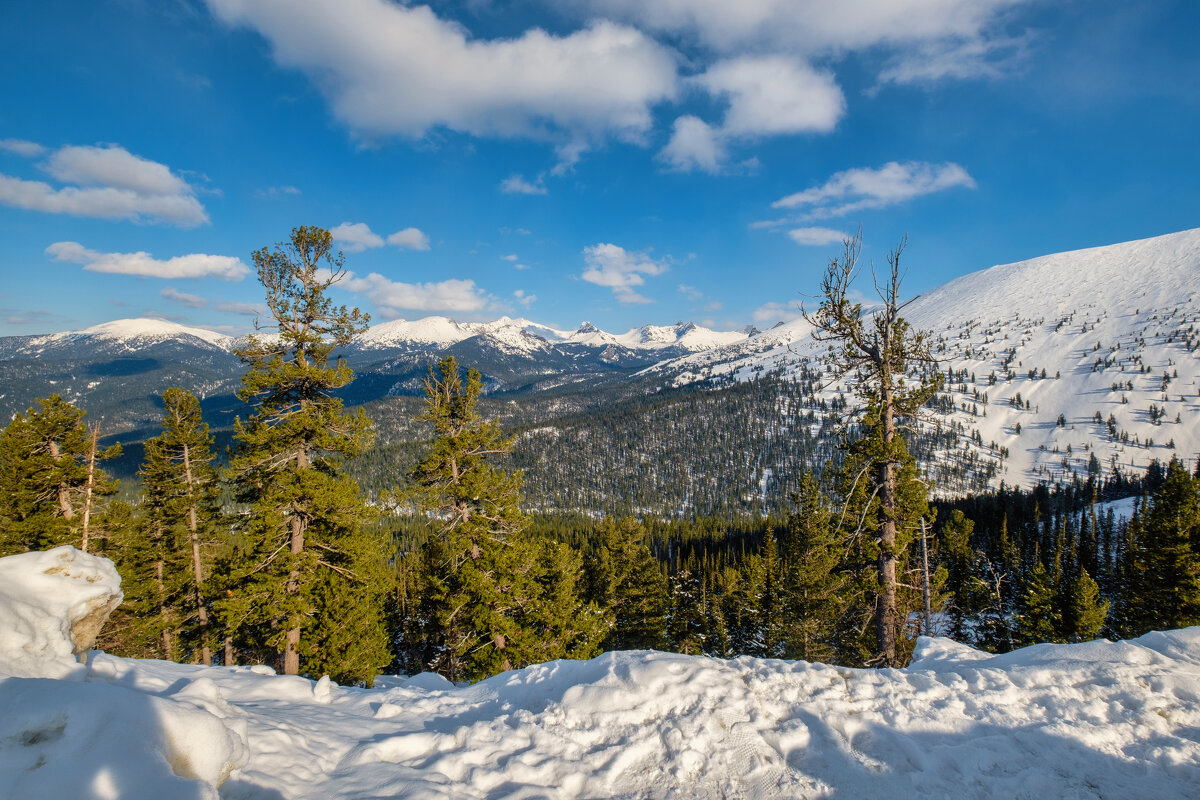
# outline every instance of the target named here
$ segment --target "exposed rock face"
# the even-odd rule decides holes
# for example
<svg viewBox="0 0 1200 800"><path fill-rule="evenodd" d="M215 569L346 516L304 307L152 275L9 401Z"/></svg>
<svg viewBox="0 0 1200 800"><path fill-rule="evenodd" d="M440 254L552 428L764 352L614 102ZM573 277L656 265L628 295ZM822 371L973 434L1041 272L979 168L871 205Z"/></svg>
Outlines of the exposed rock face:
<svg viewBox="0 0 1200 800"><path fill-rule="evenodd" d="M18 677L65 677L78 670L80 659L92 646L109 615L121 603L120 578L111 560L83 553L70 545L42 552L33 552L0 558L0 674Z"/></svg>

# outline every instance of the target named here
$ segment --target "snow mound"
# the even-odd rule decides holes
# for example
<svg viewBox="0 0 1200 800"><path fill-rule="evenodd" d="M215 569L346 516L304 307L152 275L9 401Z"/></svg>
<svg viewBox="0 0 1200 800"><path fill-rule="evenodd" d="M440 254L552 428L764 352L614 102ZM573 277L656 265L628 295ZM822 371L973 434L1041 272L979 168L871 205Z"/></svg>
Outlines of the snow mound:
<svg viewBox="0 0 1200 800"><path fill-rule="evenodd" d="M215 683L203 678L151 694L104 681L97 683L76 658L89 649L109 613L121 602L120 579L111 561L66 546L43 552L31 552L0 559L0 729L0 798L167 798L217 800L217 788L234 769L246 763L245 724L240 712L226 702Z"/></svg>
<svg viewBox="0 0 1200 800"><path fill-rule="evenodd" d="M42 552L33 552L0 558L0 674L24 677L65 677L81 670L78 657L89 650L108 616L121 603L120 577L111 561L84 553L69 545Z"/></svg>

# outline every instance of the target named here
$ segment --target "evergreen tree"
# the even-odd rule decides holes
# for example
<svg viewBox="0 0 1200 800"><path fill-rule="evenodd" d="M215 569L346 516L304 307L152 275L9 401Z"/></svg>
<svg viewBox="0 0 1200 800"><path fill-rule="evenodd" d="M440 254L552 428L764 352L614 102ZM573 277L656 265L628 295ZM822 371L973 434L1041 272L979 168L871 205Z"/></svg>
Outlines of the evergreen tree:
<svg viewBox="0 0 1200 800"><path fill-rule="evenodd" d="M297 227L288 241L252 254L278 336L254 337L237 353L249 366L238 395L256 407L249 419L234 421L239 448L228 470L239 501L248 508L239 525L240 545L234 565L234 580L218 604L225 623L280 654L283 673L299 674L302 657L307 674L328 673L336 679L368 682L390 660L381 609L387 584L386 543L377 531L363 524L371 516L355 482L338 471L342 460L361 453L372 443L372 426L362 411L348 413L333 392L347 385L354 375L340 358L331 362L332 352L365 328L368 318L356 309L333 306L325 291L345 274L342 253L333 254L331 233L316 227Z"/></svg>
<svg viewBox="0 0 1200 800"><path fill-rule="evenodd" d="M1131 560L1130 579L1125 604L1127 608L1126 635L1139 635L1153 629L1171 629L1200 624L1200 482L1191 476L1181 462L1174 460L1168 465L1166 475L1141 518L1130 526L1135 533L1125 557Z"/></svg>
<svg viewBox="0 0 1200 800"><path fill-rule="evenodd" d="M944 558L948 574L946 589L954 596L948 611L951 623L950 635L960 641L969 641L967 634L970 624L985 607L989 599L986 585L977 574L986 557L972 546L971 537L975 523L966 517L961 510L954 509L943 523L941 529Z"/></svg>
<svg viewBox="0 0 1200 800"><path fill-rule="evenodd" d="M85 412L53 393L49 398L36 400L38 406L16 416L0 436L0 556L70 544L89 550L88 540L94 533L94 510L97 499L115 493L117 485L96 462L120 455L120 445L98 450L98 427L90 431L84 421Z"/></svg>
<svg viewBox="0 0 1200 800"><path fill-rule="evenodd" d="M198 399L185 389L171 387L164 392L163 433L145 442L145 458L140 473L143 491L143 539L153 552L142 559L154 572L153 593L157 598L164 645L163 658L176 659L178 645L192 648L201 664L212 665L212 628L209 617L210 604L206 597L207 550L219 515L218 487L213 463L212 438L202 418Z"/></svg>
<svg viewBox="0 0 1200 800"><path fill-rule="evenodd" d="M1048 642L1063 642L1067 640L1062 635L1063 625L1062 616L1057 597L1057 588L1050 572L1039 559L1034 565L1023 587L1022 598L1016 622L1016 638L1019 645L1025 645Z"/></svg>
<svg viewBox="0 0 1200 800"><path fill-rule="evenodd" d="M666 648L667 583L651 551L642 542L646 529L634 518L628 517L618 521L611 518L606 519L588 556L585 569L588 598L600 608L610 610L612 614L612 627L602 644L603 650L662 649Z"/></svg>
<svg viewBox="0 0 1200 800"><path fill-rule="evenodd" d="M1099 585L1091 578L1086 569L1081 569L1080 574L1069 583L1069 599L1063 614L1063 637L1070 641L1089 641L1098 637L1105 623L1111 603L1101 597Z"/></svg>
<svg viewBox="0 0 1200 800"><path fill-rule="evenodd" d="M502 436L496 423L480 419L475 406L483 389L480 373L471 369L464 384L455 358L443 358L425 381L426 405L419 419L433 423L435 438L429 452L411 473L412 497L433 522L436 534L426 543L421 563L425 571L421 610L436 641L430 666L453 680L481 678L538 661L566 657L589 657L595 653L609 625L603 614L580 599L578 583L581 567L578 556L564 545L526 534L527 519L519 507L521 477L493 466L492 458L510 451L511 441Z"/></svg>
<svg viewBox="0 0 1200 800"><path fill-rule="evenodd" d="M805 471L801 478L799 491L793 499L794 507L789 515L782 545L782 576L780 581L783 657L814 662L832 660L835 654L833 638L837 623L844 611L847 576L839 570L843 548L835 535L831 512L812 472Z"/></svg>

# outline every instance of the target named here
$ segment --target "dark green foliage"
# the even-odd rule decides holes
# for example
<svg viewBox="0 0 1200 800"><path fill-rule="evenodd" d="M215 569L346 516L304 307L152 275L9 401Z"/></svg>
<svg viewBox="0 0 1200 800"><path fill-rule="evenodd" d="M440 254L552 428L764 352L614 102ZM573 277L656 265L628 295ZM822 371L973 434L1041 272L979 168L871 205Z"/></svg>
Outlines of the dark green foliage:
<svg viewBox="0 0 1200 800"><path fill-rule="evenodd" d="M1061 610L1057 595L1057 588L1050 572L1040 560L1035 563L1023 587L1020 607L1016 623L1016 639L1020 646L1045 642L1062 642L1067 640L1062 634L1063 626Z"/></svg>
<svg viewBox="0 0 1200 800"><path fill-rule="evenodd" d="M643 541L646 534L644 527L635 518L625 518L619 521L610 518L605 521L585 559L586 597L600 608L612 610L612 626L602 643L603 650L662 649L667 648L666 619L668 601L667 584L656 559Z"/></svg>
<svg viewBox="0 0 1200 800"><path fill-rule="evenodd" d="M834 634L845 610L848 576L840 570L843 549L842 542L836 537L832 512L812 473L806 472L801 479L799 491L793 500L794 507L788 518L782 546L782 573L780 581L780 626L784 657L809 661L831 661L835 655Z"/></svg>
<svg viewBox="0 0 1200 800"><path fill-rule="evenodd" d="M333 306L325 291L344 274L341 254L332 253L332 236L322 228L295 228L289 241L252 254L279 335L253 338L237 353L249 366L238 397L256 406L251 417L234 422L238 449L228 473L246 513L239 518L236 547L230 551L230 579L216 606L226 628L236 632L243 647L278 651L284 672L309 674L328 673L337 680L369 682L390 659L381 617L386 587L387 544L374 529L363 524L372 516L354 481L338 472L343 459L362 453L372 442L371 424L362 411L348 413L333 392L347 385L354 375L341 359L331 361L332 352L366 327L367 318L357 310Z"/></svg>
<svg viewBox="0 0 1200 800"><path fill-rule="evenodd" d="M141 515L133 529L122 540L115 556L123 578L124 599L139 620L142 638L156 643L159 658L211 664L215 640L206 580L211 562L211 548L220 516L219 491L208 425L202 421L199 401L188 391L172 387L164 393L163 434L144 442L145 459L139 474L142 485Z"/></svg>
<svg viewBox="0 0 1200 800"><path fill-rule="evenodd" d="M527 519L518 507L522 475L497 468L492 461L512 447L495 423L480 419L475 406L482 389L480 373L470 369L465 384L454 357L446 357L426 380L426 408L420 418L433 424L435 438L427 456L414 468L408 495L431 520L435 535L428 538L419 557L408 557L409 581L415 588L402 604L419 617L403 626L406 631L425 633L426 642L405 641L402 649L410 653L419 649L426 653L425 669L435 669L453 680L477 679L546 659L593 656L609 625L603 613L579 599L581 566L578 554L565 544L527 535Z"/></svg>
<svg viewBox="0 0 1200 800"><path fill-rule="evenodd" d="M86 538L96 535L104 527L97 514L98 500L116 492L116 484L95 462L120 455L120 445L101 450L95 447L96 431L90 431L84 421L85 412L55 394L37 401L38 406L16 416L0 436L0 556L68 544L87 550Z"/></svg>
<svg viewBox="0 0 1200 800"><path fill-rule="evenodd" d="M1125 556L1128 566L1128 598L1124 604L1125 635L1138 635L1152 629L1176 628L1200 624L1200 482L1191 476L1181 462L1173 460L1168 467L1160 489L1153 495L1149 507L1131 524Z"/></svg>

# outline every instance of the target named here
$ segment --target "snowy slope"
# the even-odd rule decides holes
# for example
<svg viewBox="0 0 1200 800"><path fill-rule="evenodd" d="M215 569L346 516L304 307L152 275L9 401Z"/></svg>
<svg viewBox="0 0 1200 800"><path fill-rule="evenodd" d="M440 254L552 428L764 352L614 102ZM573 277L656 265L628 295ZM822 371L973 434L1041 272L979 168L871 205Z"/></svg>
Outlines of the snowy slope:
<svg viewBox="0 0 1200 800"><path fill-rule="evenodd" d="M1200 228L1134 242L1057 254L992 268L961 277L917 299L905 312L914 327L932 332L942 370L968 373L946 384L957 411L943 422L960 427L965 439L977 438L976 449L1002 465L995 480L1025 486L1085 473L1094 453L1103 470L1141 471L1152 459L1193 458L1200 452ZM800 319L761 333L731 348L718 348L654 367L657 372L675 375L676 384L725 375L745 380L764 371L787 373L818 366L824 347L812 339L810 326Z"/></svg>

